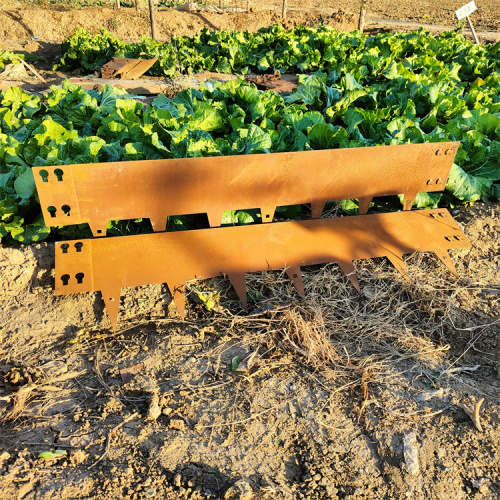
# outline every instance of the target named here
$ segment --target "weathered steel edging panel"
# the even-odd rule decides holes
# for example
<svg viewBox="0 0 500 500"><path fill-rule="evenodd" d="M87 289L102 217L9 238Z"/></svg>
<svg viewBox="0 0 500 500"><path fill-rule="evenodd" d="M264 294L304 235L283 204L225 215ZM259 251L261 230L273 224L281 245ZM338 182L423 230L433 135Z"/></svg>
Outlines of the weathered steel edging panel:
<svg viewBox="0 0 500 500"><path fill-rule="evenodd" d="M373 197L400 194L405 196L405 209L410 209L418 192L440 191L444 189L459 143L447 142L298 152L195 158L34 167L33 171L46 226L56 226L89 223L94 236L105 236L107 221L142 218L150 218L154 231L165 231L167 216L201 213L207 213L211 226L220 226L224 210L261 208L263 222L272 222L276 206L311 203L313 219L319 217L326 201L358 198L360 202L360 214L366 213Z"/></svg>
<svg viewBox="0 0 500 500"><path fill-rule="evenodd" d="M347 275L355 287L359 289L354 272L353 260L386 256L405 277L406 272L402 255L420 251L433 251L456 276L454 267L447 252L448 248L471 247L469 242L447 210L436 209L289 222L142 235L61 242L56 243L56 294L102 291L112 325L116 326L121 288L164 282L168 284L180 313L184 317L184 286L186 281L197 278L205 278L227 274L245 307L246 305L245 273L274 269L285 269L299 291L303 294L300 266L336 262Z"/></svg>

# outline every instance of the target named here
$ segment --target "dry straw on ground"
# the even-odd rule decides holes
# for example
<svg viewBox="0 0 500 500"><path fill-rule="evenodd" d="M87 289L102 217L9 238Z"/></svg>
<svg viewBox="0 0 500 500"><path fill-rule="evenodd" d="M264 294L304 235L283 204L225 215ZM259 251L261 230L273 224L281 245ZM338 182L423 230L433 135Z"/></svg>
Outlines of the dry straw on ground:
<svg viewBox="0 0 500 500"><path fill-rule="evenodd" d="M459 307L458 297L468 294L471 287L484 287L485 283L472 283L464 276L457 281L434 255L430 254L413 254L406 258L410 279L409 283L384 259L375 259L356 263L356 270L363 294L358 294L345 276L335 264L302 269L306 296L305 300L300 298L284 272L269 272L247 275L247 291L253 299L250 308L255 310L248 316L217 316L214 320L228 331L251 332L256 330L267 334L267 347L279 344L287 350L299 355L315 370L325 370L334 376L349 376L355 373L359 378L365 369L376 375L389 369L395 370L398 363L407 360L414 362L429 370L445 370L448 362L446 357L455 324L465 324L467 312ZM225 291L230 288L227 281L220 279L211 283L216 289ZM238 303L231 304L223 296L222 303L233 311L238 311ZM262 343L262 335L257 335L254 343Z"/></svg>

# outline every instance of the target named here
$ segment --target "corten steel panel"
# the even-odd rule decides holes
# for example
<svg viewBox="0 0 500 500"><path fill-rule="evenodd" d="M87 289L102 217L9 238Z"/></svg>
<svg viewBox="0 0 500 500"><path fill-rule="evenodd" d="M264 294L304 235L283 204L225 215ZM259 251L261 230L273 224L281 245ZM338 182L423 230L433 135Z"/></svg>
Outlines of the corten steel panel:
<svg viewBox="0 0 500 500"><path fill-rule="evenodd" d="M56 243L56 294L96 291L102 292L112 324L116 328L121 288L166 282L173 294L179 313L184 317L184 286L186 281L196 278L206 278L227 274L246 308L245 273L273 269L285 269L300 293L304 291L299 266L336 262L347 275L355 287L359 290L353 267L353 260L386 256L406 278L403 255L419 251L433 251L456 276L456 272L447 252L448 248L471 247L469 242L447 210L426 210L420 211L402 212L242 226L86 240L78 240Z"/></svg>
<svg viewBox="0 0 500 500"><path fill-rule="evenodd" d="M120 58L114 57L101 68L101 74L103 79L115 78L119 75L124 79L137 79L144 73L158 60L157 58L147 59Z"/></svg>
<svg viewBox="0 0 500 500"><path fill-rule="evenodd" d="M448 142L299 152L125 162L35 167L33 171L46 226L55 226L89 223L94 236L105 236L107 220L150 218L154 231L165 231L167 216L201 213L207 213L211 226L220 226L223 212L229 210L261 208L264 223L272 221L276 206L311 203L313 219L319 217L326 201L360 198L360 214L366 213L373 197L398 194L405 195L405 209L410 209L417 193L444 190L459 142Z"/></svg>

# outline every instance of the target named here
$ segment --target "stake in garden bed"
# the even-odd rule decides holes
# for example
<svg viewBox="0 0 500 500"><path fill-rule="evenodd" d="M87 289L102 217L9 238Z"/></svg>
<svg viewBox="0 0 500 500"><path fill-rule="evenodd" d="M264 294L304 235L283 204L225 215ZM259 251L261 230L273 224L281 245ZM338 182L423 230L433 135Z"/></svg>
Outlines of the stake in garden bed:
<svg viewBox="0 0 500 500"><path fill-rule="evenodd" d="M156 20L155 15L155 7L154 0L149 0L150 22L151 20L151 35L154 40L158 39L157 38Z"/></svg>
<svg viewBox="0 0 500 500"><path fill-rule="evenodd" d="M470 2L456 11L456 15L458 20L466 18L476 44L480 44L479 40L473 26L472 22L470 18L470 14L477 10L474 0Z"/></svg>

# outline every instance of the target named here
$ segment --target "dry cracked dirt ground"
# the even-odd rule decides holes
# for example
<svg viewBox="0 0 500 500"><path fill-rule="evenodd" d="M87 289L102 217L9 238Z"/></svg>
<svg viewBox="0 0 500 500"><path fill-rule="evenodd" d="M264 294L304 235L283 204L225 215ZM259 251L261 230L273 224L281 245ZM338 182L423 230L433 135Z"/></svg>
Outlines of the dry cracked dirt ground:
<svg viewBox="0 0 500 500"><path fill-rule="evenodd" d="M335 265L318 266L305 269L306 301L300 299L283 273L271 272L249 276L250 315L245 316L226 278L190 283L189 316L184 324L169 307L170 297L165 285L123 290L117 334L112 334L100 294L54 296L53 243L0 250L1 294L0 329L0 488L2 499L207 499L314 499L325 498L496 499L500 497L500 425L499 204L479 204L456 215L473 246L471 250L451 251L461 278L453 278L432 254L419 254L406 258L411 281L407 282L382 259L355 263L363 293L360 297ZM481 399L479 430L467 412ZM215 304L208 312L199 301L199 294L212 294ZM249 370L234 371L239 361L256 352ZM60 455L43 459L39 453L59 450Z"/></svg>

